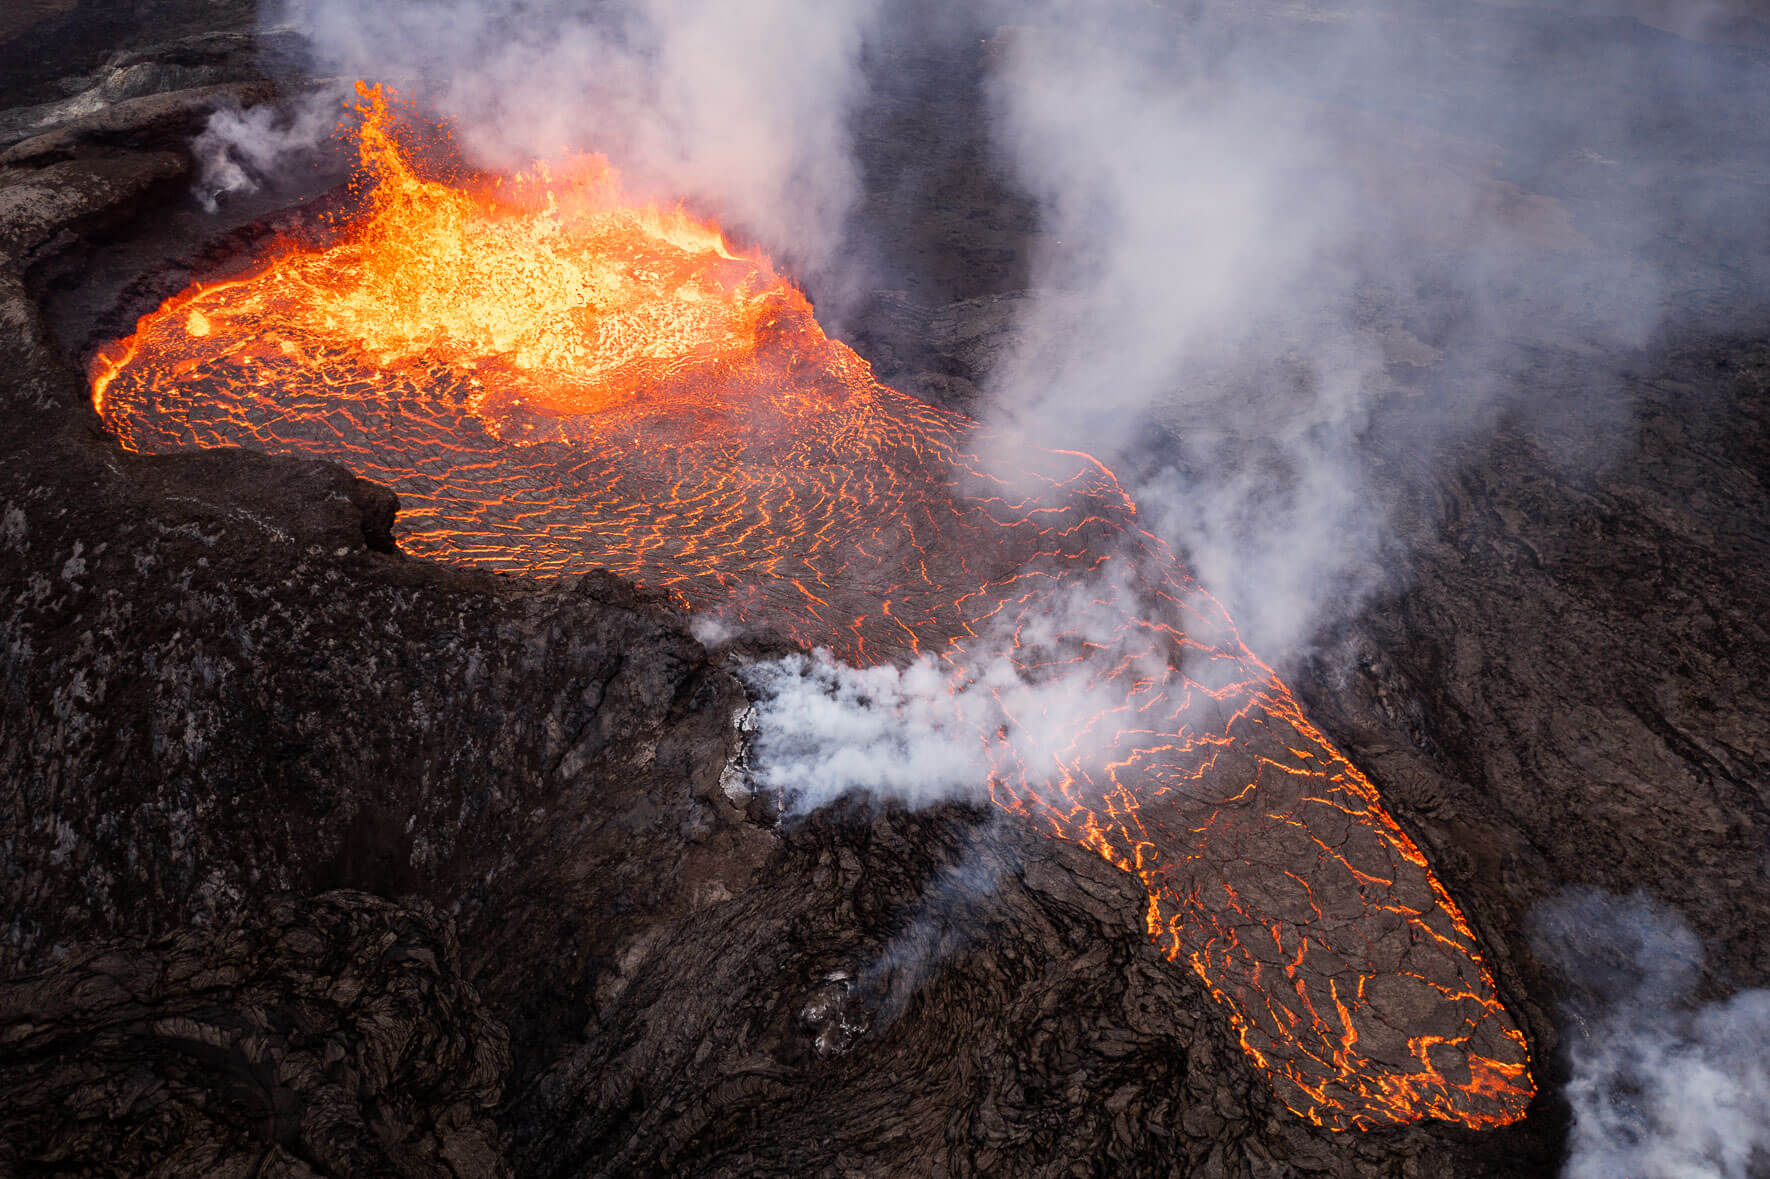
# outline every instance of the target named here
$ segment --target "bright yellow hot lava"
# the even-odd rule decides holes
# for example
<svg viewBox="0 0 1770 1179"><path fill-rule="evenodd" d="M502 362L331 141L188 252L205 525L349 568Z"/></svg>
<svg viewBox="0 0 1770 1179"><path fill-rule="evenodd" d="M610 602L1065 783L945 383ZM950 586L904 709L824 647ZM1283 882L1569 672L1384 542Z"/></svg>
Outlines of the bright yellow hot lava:
<svg viewBox="0 0 1770 1179"><path fill-rule="evenodd" d="M759 255L732 251L716 227L680 212L625 205L609 168L595 159L476 186L424 179L407 166L379 91L365 89L361 182L373 185L366 211L325 246L285 241L243 277L192 286L93 362L94 404L125 446L145 451L231 444L334 459L399 491L401 544L411 554L544 577L603 568L861 665L937 657L954 684L988 687L1026 743L980 724L994 801L1050 835L1083 844L1140 879L1149 895L1145 924L1163 953L1201 978L1282 1100L1301 1116L1335 1128L1367 1128L1435 1116L1484 1127L1518 1119L1533 1095L1524 1037L1500 1001L1467 922L1370 783L1306 718L1282 682L1244 646L1224 611L1137 520L1135 507L1107 469L1086 455L1007 448L970 420L881 386L855 352L823 335L806 300ZM1006 650L1018 683L1065 685L1066 698L1001 691L989 677Z"/></svg>
<svg viewBox="0 0 1770 1179"><path fill-rule="evenodd" d="M324 294L325 328L358 341L384 363L425 357L459 363L497 362L526 372L561 412L586 412L639 392L668 366L744 359L780 285L761 259L740 260L731 254L718 231L677 211L624 207L607 164L596 157L572 162L557 178L541 167L482 197L418 177L403 166L381 116L364 123L361 149L379 181L372 210L351 243L325 256L326 264L313 278L315 295Z"/></svg>

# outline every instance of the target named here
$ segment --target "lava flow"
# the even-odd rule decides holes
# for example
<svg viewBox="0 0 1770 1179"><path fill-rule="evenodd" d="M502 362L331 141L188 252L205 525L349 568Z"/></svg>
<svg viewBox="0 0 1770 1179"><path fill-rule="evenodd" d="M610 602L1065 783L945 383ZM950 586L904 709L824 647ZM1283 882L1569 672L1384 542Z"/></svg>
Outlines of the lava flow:
<svg viewBox="0 0 1770 1179"><path fill-rule="evenodd" d="M974 685L1006 655L1021 682L1063 686L1063 713L1004 694L999 722L980 727L994 801L1050 834L1086 845L1144 882L1149 934L1219 999L1246 1052L1292 1111L1330 1128L1368 1128L1433 1116L1488 1127L1520 1118L1533 1092L1524 1037L1499 1000L1468 924L1370 784L1304 717L1293 697L1162 542L1139 529L1135 507L1106 468L1086 455L1014 448L969 420L879 385L860 356L822 334L806 299L759 255L731 250L716 227L680 212L624 205L611 171L594 159L498 181L453 184L422 178L408 165L381 94L366 89L360 145L366 208L327 243L283 241L245 275L188 288L93 361L94 404L125 446L147 452L230 445L333 459L399 492L401 547L422 557L546 577L606 568L701 610L771 628L858 666L933 656L955 686Z"/></svg>

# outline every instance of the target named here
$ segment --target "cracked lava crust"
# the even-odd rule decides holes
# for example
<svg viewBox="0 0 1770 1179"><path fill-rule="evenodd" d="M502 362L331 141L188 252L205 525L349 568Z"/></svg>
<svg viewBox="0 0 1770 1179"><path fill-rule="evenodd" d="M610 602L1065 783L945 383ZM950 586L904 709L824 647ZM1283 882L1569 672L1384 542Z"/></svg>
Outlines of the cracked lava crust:
<svg viewBox="0 0 1770 1179"><path fill-rule="evenodd" d="M1037 450L878 384L859 355L823 334L805 297L757 253L733 252L715 226L678 211L624 204L612 171L593 157L507 178L428 179L414 172L386 97L365 86L359 144L366 208L323 244L281 240L239 276L192 285L93 360L94 405L125 446L147 452L225 445L331 459L398 492L400 546L417 556L547 578L603 568L741 624L768 626L858 666L931 657L954 688L991 683L1005 658L1019 682L1065 684L1062 711L1007 692L976 730L995 803L1052 836L1083 844L1143 881L1150 934L1167 957L1202 980L1288 1108L1323 1126L1357 1130L1437 1116L1480 1128L1518 1120L1534 1093L1525 1038L1500 1001L1467 922L1366 778L1330 744L1163 542L1140 529L1135 506L1104 465L1080 453Z"/></svg>

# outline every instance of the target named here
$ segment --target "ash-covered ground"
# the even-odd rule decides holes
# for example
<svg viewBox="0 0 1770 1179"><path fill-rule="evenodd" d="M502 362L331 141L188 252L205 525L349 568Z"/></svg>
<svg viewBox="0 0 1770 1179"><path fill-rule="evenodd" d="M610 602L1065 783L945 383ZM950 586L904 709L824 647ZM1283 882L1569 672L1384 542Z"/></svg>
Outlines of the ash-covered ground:
<svg viewBox="0 0 1770 1179"><path fill-rule="evenodd" d="M1280 1106L1203 986L1163 958L1142 929L1143 888L1090 853L960 802L918 809L855 798L788 822L732 778L745 690L676 612L611 577L549 586L413 561L393 550L391 496L338 467L231 451L151 458L124 453L98 425L79 364L292 196L273 191L210 216L192 199L192 142L216 107L291 94L290 50L242 4L109 6L62 0L0 17L0 350L0 610L0 889L0 1172L99 1174L1069 1174L1494 1176L1596 1174L1617 1139L1663 1137L1662 1101L1722 1108L1700 1175L1765 1174L1750 1119L1766 1102L1751 991L1770 984L1770 329L1737 218L1694 206L1665 237L1666 314L1643 342L1600 354L1589 336L1551 323L1495 370L1510 390L1476 428L1368 430L1359 443L1382 514L1381 577L1265 655L1386 800L1472 921L1504 998L1529 1035L1540 1096L1522 1123L1481 1133L1434 1123L1359 1134L1317 1131ZM1008 175L977 114L999 44L930 39L898 47L857 124L867 283L809 292L888 384L973 413L983 407L1049 236L1036 199ZM1464 379L1444 303L1418 288L1372 296L1365 322L1382 345L1389 422L1430 415ZM1745 9L1693 26L1668 7L1534 7L1545 58L1508 64L1522 80L1554 73L1556 44L1593 35L1762 64L1761 29ZM1676 173L1589 182L1524 165L1490 178L1538 238L1572 230L1602 239L1609 191L1675 205ZM1421 51L1469 54L1452 10L1420 15ZM1265 33L1304 52L1321 12L1297 7ZM1727 209L1770 208L1770 176L1731 178ZM1229 430L1215 455L1227 464L1260 460L1260 438ZM1615 395L1538 413L1549 393L1585 382ZM1180 443L1156 433L1131 462L1158 471Z"/></svg>

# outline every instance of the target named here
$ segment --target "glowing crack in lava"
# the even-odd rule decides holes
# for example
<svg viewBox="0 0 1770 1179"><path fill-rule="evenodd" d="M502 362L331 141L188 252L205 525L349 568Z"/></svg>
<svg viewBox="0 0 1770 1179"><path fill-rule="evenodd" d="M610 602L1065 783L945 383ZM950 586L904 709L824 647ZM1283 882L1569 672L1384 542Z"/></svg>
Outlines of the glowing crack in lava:
<svg viewBox="0 0 1770 1179"><path fill-rule="evenodd" d="M1086 845L1144 882L1149 930L1164 954L1200 977L1288 1108L1326 1127L1368 1128L1434 1116L1486 1127L1518 1119L1533 1094L1525 1039L1499 1000L1468 924L1367 780L1305 718L1284 684L1243 645L1225 612L1138 523L1135 508L1108 470L1085 455L1012 448L969 420L881 386L854 351L824 336L806 299L759 255L733 253L715 227L679 212L623 205L612 174L596 160L474 186L423 179L409 167L380 94L367 89L360 148L367 207L328 244L282 241L241 278L191 286L93 361L94 404L125 446L147 452L230 445L335 459L399 492L401 546L422 557L548 577L604 568L671 593L690 608L735 614L861 666L932 656L956 688L1005 650L1025 682L1077 684L1073 700L1100 701L1090 716L1004 697L1000 724L979 727L995 802L1051 835ZM1091 624L1068 634L1054 628L1082 602ZM1011 730L1039 735L1036 757ZM1013 468L981 455L1015 453Z"/></svg>

